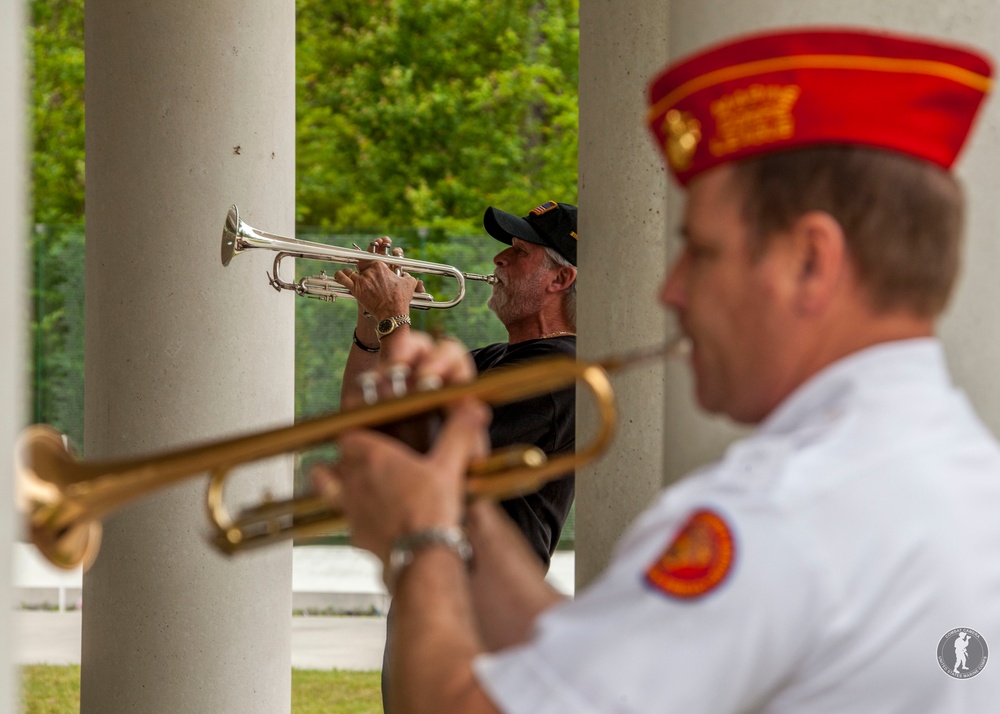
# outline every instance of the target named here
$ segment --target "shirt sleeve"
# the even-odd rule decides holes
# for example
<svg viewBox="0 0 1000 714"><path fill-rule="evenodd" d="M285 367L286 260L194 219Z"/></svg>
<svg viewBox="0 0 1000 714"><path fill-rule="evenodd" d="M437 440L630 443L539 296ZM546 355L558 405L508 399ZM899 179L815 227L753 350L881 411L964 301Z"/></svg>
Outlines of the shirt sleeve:
<svg viewBox="0 0 1000 714"><path fill-rule="evenodd" d="M812 571L799 545L778 520L765 513L744 513L709 504L728 523L736 549L731 570L719 584L697 597L684 598L653 585L647 575L672 542L689 509L668 522L648 518L598 582L571 601L542 615L532 641L519 647L479 657L475 662L476 676L503 712L541 714L560 712L751 712L792 672L808 649L811 633L803 624L822 616Z"/></svg>

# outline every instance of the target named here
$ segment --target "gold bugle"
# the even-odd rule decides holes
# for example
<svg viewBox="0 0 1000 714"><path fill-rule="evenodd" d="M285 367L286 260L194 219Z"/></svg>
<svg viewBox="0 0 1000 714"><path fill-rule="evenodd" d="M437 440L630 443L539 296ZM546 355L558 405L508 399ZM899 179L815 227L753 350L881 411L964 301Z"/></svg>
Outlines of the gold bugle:
<svg viewBox="0 0 1000 714"><path fill-rule="evenodd" d="M608 373L651 358L677 354L683 342L676 340L664 347L590 363L559 355L489 372L470 382L422 392L304 421L295 425L212 442L147 457L117 461L78 461L71 453L62 434L47 425L31 425L19 436L15 458L17 505L27 522L30 539L49 561L62 568L89 567L98 553L102 518L162 488L199 474L211 473L206 504L214 530L209 540L223 552L232 553L285 540L329 533L347 525L342 513L314 495L282 501L265 500L232 518L223 504L223 490L230 471L239 465L324 444L350 429L375 428L415 416L433 413L458 400L470 397L497 406L565 388L579 381L588 388L597 406L599 423L589 443L581 449L548 457L534 446L517 446L494 452L484 460L468 465L467 495L501 500L538 489L542 484L590 462L606 449L615 429L616 411Z"/></svg>

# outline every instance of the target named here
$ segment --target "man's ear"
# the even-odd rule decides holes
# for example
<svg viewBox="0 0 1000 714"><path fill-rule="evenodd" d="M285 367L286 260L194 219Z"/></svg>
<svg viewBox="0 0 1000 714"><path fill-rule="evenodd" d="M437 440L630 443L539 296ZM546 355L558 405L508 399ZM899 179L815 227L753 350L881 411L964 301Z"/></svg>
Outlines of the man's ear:
<svg viewBox="0 0 1000 714"><path fill-rule="evenodd" d="M556 292L565 290L572 286L576 279L577 275L577 269L572 267L559 265L549 286L550 292Z"/></svg>
<svg viewBox="0 0 1000 714"><path fill-rule="evenodd" d="M807 314L822 310L828 305L847 276L849 267L849 259L845 235L839 222L824 211L811 211L799 217L793 224L791 231L798 271L795 288L797 308Z"/></svg>

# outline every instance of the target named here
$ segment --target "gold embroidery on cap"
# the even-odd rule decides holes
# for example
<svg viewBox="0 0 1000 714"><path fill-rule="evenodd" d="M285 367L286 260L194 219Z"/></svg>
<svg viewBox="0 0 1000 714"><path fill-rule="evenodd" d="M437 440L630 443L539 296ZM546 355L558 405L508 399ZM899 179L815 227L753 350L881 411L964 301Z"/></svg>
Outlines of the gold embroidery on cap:
<svg viewBox="0 0 1000 714"><path fill-rule="evenodd" d="M961 84L979 92L987 93L991 90L992 82L990 78L947 62L875 57L868 55L800 55L757 60L726 67L698 76L675 88L651 106L647 113L648 121L652 122L663 113L665 107L672 107L695 93L723 83L771 73L793 70L830 69L922 75L939 78Z"/></svg>
<svg viewBox="0 0 1000 714"><path fill-rule="evenodd" d="M669 162L672 168L677 171L683 171L690 167L698 144L702 137L700 122L690 113L672 109L666 113L663 125L666 136L665 150Z"/></svg>
<svg viewBox="0 0 1000 714"><path fill-rule="evenodd" d="M795 124L792 110L801 93L801 88L796 85L770 85L755 84L734 91L710 104L710 110L716 122L717 133L709 142L709 149L714 156L724 156L749 146L755 146L790 139L795 133Z"/></svg>

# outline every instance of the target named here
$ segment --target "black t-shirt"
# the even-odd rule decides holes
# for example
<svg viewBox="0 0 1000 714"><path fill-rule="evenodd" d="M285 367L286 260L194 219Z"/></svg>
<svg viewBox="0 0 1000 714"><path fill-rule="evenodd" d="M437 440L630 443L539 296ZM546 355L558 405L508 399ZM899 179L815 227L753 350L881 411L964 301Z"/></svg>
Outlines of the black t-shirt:
<svg viewBox="0 0 1000 714"><path fill-rule="evenodd" d="M496 448L517 444L533 444L549 455L573 450L575 446L575 385L560 391L493 408L493 419L489 430L492 446ZM536 492L501 502L502 506L524 534L544 564L548 566L574 498L574 477L573 473L549 482ZM561 336L553 338L530 340L514 344L499 343L472 350L472 355L480 373L504 366L544 357L562 354L576 357L576 336Z"/></svg>

